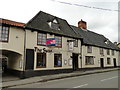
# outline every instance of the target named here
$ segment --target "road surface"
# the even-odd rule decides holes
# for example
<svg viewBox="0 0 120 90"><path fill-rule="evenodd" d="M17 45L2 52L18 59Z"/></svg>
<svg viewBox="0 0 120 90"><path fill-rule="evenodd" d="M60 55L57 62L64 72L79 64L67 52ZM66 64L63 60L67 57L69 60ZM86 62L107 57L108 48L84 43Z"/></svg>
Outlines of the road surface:
<svg viewBox="0 0 120 90"><path fill-rule="evenodd" d="M70 78L59 79L45 82L41 82L29 84L17 86L11 87L8 88L66 88L68 90L78 88L118 88L118 71L110 71L112 72L99 73L87 75L74 77Z"/></svg>

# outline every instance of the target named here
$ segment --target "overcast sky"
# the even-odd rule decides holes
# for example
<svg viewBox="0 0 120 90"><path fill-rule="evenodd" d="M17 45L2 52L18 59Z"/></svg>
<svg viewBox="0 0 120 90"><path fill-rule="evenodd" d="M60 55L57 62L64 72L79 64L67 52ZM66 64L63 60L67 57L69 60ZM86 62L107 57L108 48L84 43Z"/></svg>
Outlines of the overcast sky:
<svg viewBox="0 0 120 90"><path fill-rule="evenodd" d="M88 31L89 30L90 30L100 34L102 34L113 42L118 42L118 12L113 10L118 10L118 1L120 0L1 0L0 11L1 11L0 16L2 18L3 18L15 21L26 23L34 16L40 11L44 11L45 12L53 15L63 19L66 19L70 25L78 26L77 25L78 21L79 21L82 19L87 22ZM94 9L93 7L108 9L111 9L111 11L106 10ZM76 6L75 4L89 6L93 8L89 8L81 6ZM61 3L58 1L71 3L71 5L67 4Z"/></svg>

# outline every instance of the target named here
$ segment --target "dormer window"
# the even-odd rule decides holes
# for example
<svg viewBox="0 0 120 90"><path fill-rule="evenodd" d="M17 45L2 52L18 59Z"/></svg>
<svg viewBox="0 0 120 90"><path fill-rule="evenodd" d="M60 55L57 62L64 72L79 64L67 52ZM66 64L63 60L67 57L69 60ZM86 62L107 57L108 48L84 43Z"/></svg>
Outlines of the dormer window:
<svg viewBox="0 0 120 90"><path fill-rule="evenodd" d="M51 29L60 30L60 27L56 19L52 20L54 21L49 21L48 24Z"/></svg>
<svg viewBox="0 0 120 90"><path fill-rule="evenodd" d="M105 44L109 44L109 40L105 40Z"/></svg>
<svg viewBox="0 0 120 90"><path fill-rule="evenodd" d="M48 22L49 27L51 28L52 22Z"/></svg>
<svg viewBox="0 0 120 90"><path fill-rule="evenodd" d="M56 24L58 23L56 19L55 20L54 18L53 23L57 23Z"/></svg>
<svg viewBox="0 0 120 90"><path fill-rule="evenodd" d="M60 28L57 29L60 30Z"/></svg>

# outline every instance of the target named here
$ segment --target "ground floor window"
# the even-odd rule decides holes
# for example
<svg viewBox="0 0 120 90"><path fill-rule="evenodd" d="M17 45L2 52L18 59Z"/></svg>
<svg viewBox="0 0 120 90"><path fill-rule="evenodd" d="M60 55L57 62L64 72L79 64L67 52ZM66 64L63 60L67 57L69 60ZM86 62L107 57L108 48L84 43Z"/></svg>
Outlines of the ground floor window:
<svg viewBox="0 0 120 90"><path fill-rule="evenodd" d="M54 67L62 67L62 54L54 54Z"/></svg>
<svg viewBox="0 0 120 90"><path fill-rule="evenodd" d="M37 67L46 67L46 53L37 53Z"/></svg>
<svg viewBox="0 0 120 90"><path fill-rule="evenodd" d="M111 64L111 62L110 58L107 58L107 64Z"/></svg>
<svg viewBox="0 0 120 90"><path fill-rule="evenodd" d="M94 65L94 60L93 56L86 56L85 59L85 64L88 65Z"/></svg>

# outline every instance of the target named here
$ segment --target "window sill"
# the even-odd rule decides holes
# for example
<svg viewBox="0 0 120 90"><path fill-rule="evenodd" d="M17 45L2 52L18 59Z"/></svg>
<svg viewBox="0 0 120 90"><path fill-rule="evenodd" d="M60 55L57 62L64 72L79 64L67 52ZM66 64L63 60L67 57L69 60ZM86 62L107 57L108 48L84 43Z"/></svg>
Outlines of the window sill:
<svg viewBox="0 0 120 90"><path fill-rule="evenodd" d="M89 53L93 53L91 52L86 52Z"/></svg>
<svg viewBox="0 0 120 90"><path fill-rule="evenodd" d="M0 42L7 43L9 42L7 41L0 41Z"/></svg>
<svg viewBox="0 0 120 90"><path fill-rule="evenodd" d="M84 64L87 65L96 65L94 64Z"/></svg>
<svg viewBox="0 0 120 90"><path fill-rule="evenodd" d="M54 46L57 48L62 48L62 46Z"/></svg>
<svg viewBox="0 0 120 90"><path fill-rule="evenodd" d="M46 68L46 66L38 66L35 68Z"/></svg>
<svg viewBox="0 0 120 90"><path fill-rule="evenodd" d="M37 44L39 46L45 46L47 45Z"/></svg>
<svg viewBox="0 0 120 90"><path fill-rule="evenodd" d="M54 66L55 68L59 67L63 67L61 66Z"/></svg>

